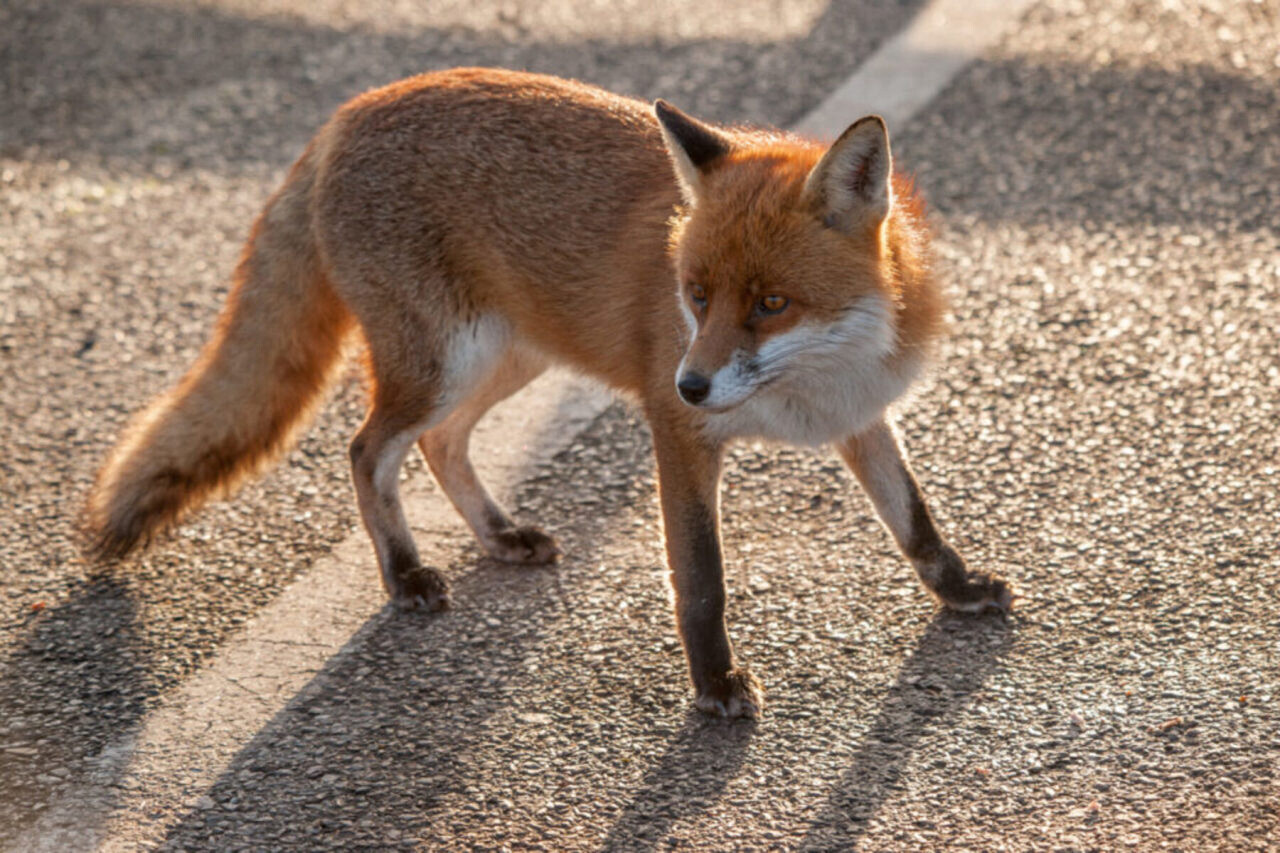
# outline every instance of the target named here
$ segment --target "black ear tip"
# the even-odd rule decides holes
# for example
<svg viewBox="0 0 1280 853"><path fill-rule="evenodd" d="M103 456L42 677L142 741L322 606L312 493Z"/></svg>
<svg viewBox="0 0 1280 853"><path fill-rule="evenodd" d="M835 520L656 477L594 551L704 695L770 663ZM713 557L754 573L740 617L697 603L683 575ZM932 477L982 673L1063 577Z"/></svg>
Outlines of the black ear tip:
<svg viewBox="0 0 1280 853"><path fill-rule="evenodd" d="M654 101L654 108L657 119L671 139L682 149L694 166L702 168L729 151L729 142L712 128L703 124L662 99Z"/></svg>
<svg viewBox="0 0 1280 853"><path fill-rule="evenodd" d="M858 139L860 145L868 145L889 148L889 131L884 118L879 115L872 114L864 116L853 122L844 132L838 141Z"/></svg>
<svg viewBox="0 0 1280 853"><path fill-rule="evenodd" d="M887 122L883 117L877 114L870 114L863 117L854 122L850 129L866 126L874 126L887 132Z"/></svg>

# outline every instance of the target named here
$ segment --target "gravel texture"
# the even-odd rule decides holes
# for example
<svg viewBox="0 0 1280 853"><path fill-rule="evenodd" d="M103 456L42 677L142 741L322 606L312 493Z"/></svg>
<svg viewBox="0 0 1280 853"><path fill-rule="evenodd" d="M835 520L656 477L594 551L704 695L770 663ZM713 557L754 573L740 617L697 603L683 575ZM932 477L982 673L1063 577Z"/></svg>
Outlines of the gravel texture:
<svg viewBox="0 0 1280 853"><path fill-rule="evenodd" d="M902 410L903 436L936 514L962 554L1011 578L1022 595L1009 622L938 614L832 455L752 445L734 450L723 495L733 638L770 693L762 721L727 725L692 714L667 600L647 438L642 424L618 406L521 489L517 514L557 529L568 556L558 569L523 571L492 564L454 538L431 547L455 583L457 609L440 617L380 621L249 745L168 838L173 849L375 848L444 849L1266 849L1280 834L1280 567L1276 558L1280 295L1280 3L1048 0L909 125L894 129L896 150L930 198L954 305L953 333L932 376ZM0 847L247 618L356 526L343 449L364 408L354 369L301 445L275 473L200 516L140 561L101 571L78 557L74 518L97 461L128 414L182 373L204 339L250 219L294 153L328 111L357 90L421 68L489 62L571 74L722 118L785 122L802 113L911 13L911 4L729 4L685 10L641 3L613 16L586 2L483 4L231 4L20 3L0 9L0 476L8 503L0 530Z"/></svg>
<svg viewBox="0 0 1280 853"><path fill-rule="evenodd" d="M736 3L465 2L183 3L16 0L0 5L0 454L0 476L7 505L0 528L0 846L81 774L88 759L128 730L161 695L199 665L225 637L357 525L345 450L366 406L359 374L351 370L306 438L278 469L230 502L212 507L147 555L118 570L96 570L80 557L77 517L95 468L127 417L176 380L195 358L225 297L227 277L254 216L306 141L337 105L364 89L431 68L491 64L559 73L650 98L663 96L712 118L785 123L809 108L908 16L917 3L746 2Z"/></svg>

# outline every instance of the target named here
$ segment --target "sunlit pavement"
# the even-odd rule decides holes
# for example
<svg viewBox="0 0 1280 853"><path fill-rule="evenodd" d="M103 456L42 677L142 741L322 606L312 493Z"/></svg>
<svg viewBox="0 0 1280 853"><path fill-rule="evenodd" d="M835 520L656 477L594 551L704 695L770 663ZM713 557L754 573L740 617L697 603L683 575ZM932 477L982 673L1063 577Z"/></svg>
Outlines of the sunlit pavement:
<svg viewBox="0 0 1280 853"><path fill-rule="evenodd" d="M606 411L561 454L516 484L518 513L557 530L568 556L555 570L519 571L482 560L460 525L421 527L417 538L454 581L457 609L442 618L371 616L342 654L307 666L303 687L200 791L174 790L180 779L110 775L100 787L123 810L108 845L183 848L896 849L1264 849L1279 832L1277 493L1280 152L1280 4L1050 2L1033 7L1011 34L894 134L895 152L930 200L955 321L932 376L900 412L904 439L940 521L970 561L1010 576L1022 595L1009 622L939 615L833 455L749 445L735 450L723 493L733 638L769 691L769 712L756 724L706 722L692 713L667 600L646 432L621 405ZM130 412L181 374L206 337L249 222L311 131L351 93L424 68L494 63L571 75L721 119L791 123L813 107L916 11L916 4L831 3L595 4L281 3L8 3L0 11L0 479L7 499L0 531L0 844L25 844L47 810L67 807L127 739L357 526L344 452L365 404L354 367L299 448L269 477L205 512L142 559L103 571L78 556L75 517L97 462ZM406 473L418 501L441 501L416 459Z"/></svg>

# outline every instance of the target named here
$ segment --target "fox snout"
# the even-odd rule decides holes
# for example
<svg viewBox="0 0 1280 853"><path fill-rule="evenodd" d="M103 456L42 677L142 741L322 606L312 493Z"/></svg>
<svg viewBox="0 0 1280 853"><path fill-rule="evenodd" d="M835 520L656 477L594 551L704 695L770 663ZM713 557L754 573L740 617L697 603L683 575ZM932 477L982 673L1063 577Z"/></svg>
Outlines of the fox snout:
<svg viewBox="0 0 1280 853"><path fill-rule="evenodd" d="M697 405L703 402L708 396L711 390L711 380L700 373L693 371L687 371L680 376L677 383L677 391L682 400L689 405Z"/></svg>
<svg viewBox="0 0 1280 853"><path fill-rule="evenodd" d="M700 328L691 323L696 330L676 371L675 380L677 394L685 404L702 409L721 410L732 408L745 401L755 389L755 340L727 315L703 324Z"/></svg>
<svg viewBox="0 0 1280 853"><path fill-rule="evenodd" d="M734 408L743 403L758 389L760 382L759 371L752 354L736 350L724 364L709 368L705 365L690 364L687 358L676 373L676 390L681 400L689 406L710 411L723 411Z"/></svg>

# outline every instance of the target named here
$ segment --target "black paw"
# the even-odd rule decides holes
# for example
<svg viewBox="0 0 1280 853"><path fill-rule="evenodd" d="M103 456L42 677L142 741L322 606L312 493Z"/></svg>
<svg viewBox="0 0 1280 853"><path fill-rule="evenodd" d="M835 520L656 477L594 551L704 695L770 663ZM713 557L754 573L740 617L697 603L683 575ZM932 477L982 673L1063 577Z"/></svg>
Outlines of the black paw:
<svg viewBox="0 0 1280 853"><path fill-rule="evenodd" d="M1006 615L1011 607L1013 595L1010 585L1003 579L990 573L968 569L964 561L952 547L944 545L929 558L916 561L918 574L929 590L949 609L957 612L975 614L993 610Z"/></svg>
<svg viewBox="0 0 1280 853"><path fill-rule="evenodd" d="M553 538L536 526L523 526L504 529L493 534L490 541L486 543L489 554L496 559L507 562L529 564L545 564L555 562L562 553Z"/></svg>
<svg viewBox="0 0 1280 853"><path fill-rule="evenodd" d="M1004 579L986 572L974 571L966 571L963 579L958 579L935 591L942 602L949 610L965 613L980 613L991 611L1007 614L1010 610L1013 596L1012 589Z"/></svg>
<svg viewBox="0 0 1280 853"><path fill-rule="evenodd" d="M406 611L418 610L432 612L444 610L451 606L447 583L441 574L433 568L418 567L404 572L397 577L391 600L398 609Z"/></svg>
<svg viewBox="0 0 1280 853"><path fill-rule="evenodd" d="M743 668L736 668L724 674L712 677L698 690L695 705L699 711L710 715L732 719L742 717L757 719L764 707L764 690L753 675Z"/></svg>

